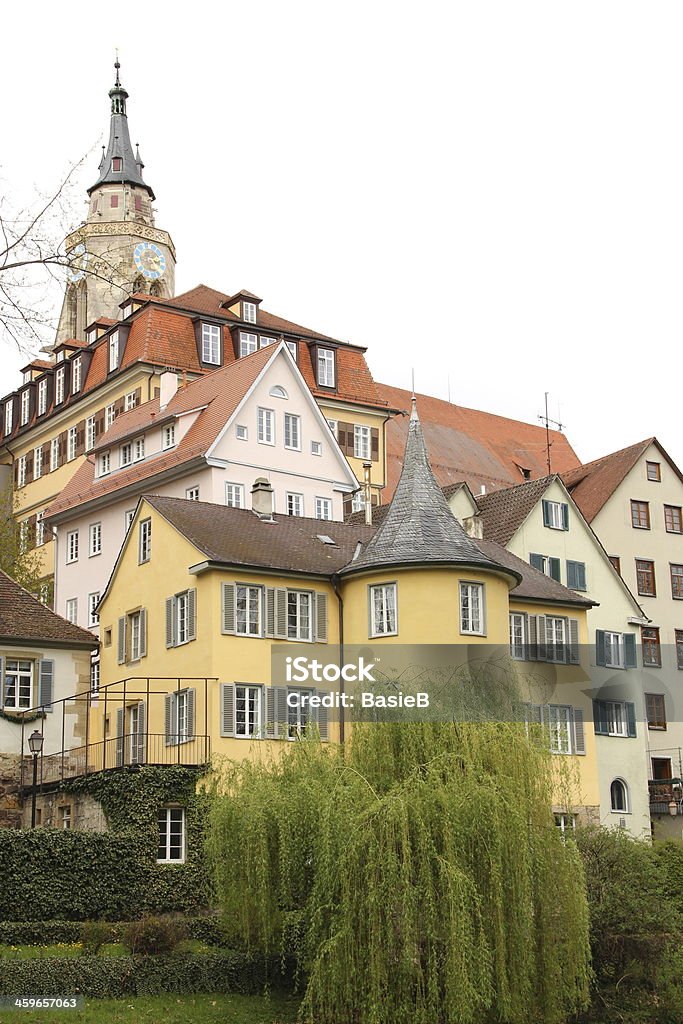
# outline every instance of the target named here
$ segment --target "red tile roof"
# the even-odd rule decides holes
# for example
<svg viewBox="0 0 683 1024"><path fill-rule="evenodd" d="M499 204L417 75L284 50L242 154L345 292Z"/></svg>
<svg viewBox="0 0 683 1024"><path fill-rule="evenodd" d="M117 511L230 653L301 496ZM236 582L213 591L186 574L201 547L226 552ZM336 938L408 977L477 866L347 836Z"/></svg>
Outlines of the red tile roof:
<svg viewBox="0 0 683 1024"><path fill-rule="evenodd" d="M46 646L57 643L61 646L72 646L78 648L94 648L98 646L98 640L93 634L66 620L49 609L29 593L7 574L0 570L0 642L34 642Z"/></svg>
<svg viewBox="0 0 683 1024"><path fill-rule="evenodd" d="M562 479L588 523L592 521L622 481L656 438L652 437L631 446L562 473Z"/></svg>

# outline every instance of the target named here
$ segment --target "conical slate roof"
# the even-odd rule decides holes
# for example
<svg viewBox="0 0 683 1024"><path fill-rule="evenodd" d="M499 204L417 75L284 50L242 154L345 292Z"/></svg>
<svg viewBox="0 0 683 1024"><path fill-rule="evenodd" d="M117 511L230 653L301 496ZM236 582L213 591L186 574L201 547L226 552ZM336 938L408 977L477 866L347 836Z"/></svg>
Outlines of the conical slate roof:
<svg viewBox="0 0 683 1024"><path fill-rule="evenodd" d="M519 580L517 574L489 558L468 535L453 514L431 470L414 398L401 476L386 516L371 539L357 557L342 570L343 575L377 568L426 563L484 568L500 572Z"/></svg>
<svg viewBox="0 0 683 1024"><path fill-rule="evenodd" d="M99 166L99 177L93 186L87 190L89 195L102 184L125 183L139 186L147 190L153 201L155 197L150 186L145 183L142 174L144 165L138 152L134 153L130 139L126 109L126 100L129 95L119 80L119 63L115 64L116 72L116 81L109 93L111 101L111 115L109 141ZM121 168L114 171L114 158L121 158Z"/></svg>

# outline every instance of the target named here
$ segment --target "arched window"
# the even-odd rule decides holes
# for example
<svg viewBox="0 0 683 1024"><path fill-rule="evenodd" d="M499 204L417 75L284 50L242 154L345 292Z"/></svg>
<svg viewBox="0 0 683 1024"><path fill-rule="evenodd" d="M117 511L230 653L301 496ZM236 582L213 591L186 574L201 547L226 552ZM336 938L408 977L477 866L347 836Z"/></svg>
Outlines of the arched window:
<svg viewBox="0 0 683 1024"><path fill-rule="evenodd" d="M613 812L629 813L628 788L625 782L620 779L615 779L611 784L610 790L611 800L611 808Z"/></svg>
<svg viewBox="0 0 683 1024"><path fill-rule="evenodd" d="M271 389L269 393L271 397L274 397L284 399L288 398L287 392L283 387L279 385L274 385Z"/></svg>

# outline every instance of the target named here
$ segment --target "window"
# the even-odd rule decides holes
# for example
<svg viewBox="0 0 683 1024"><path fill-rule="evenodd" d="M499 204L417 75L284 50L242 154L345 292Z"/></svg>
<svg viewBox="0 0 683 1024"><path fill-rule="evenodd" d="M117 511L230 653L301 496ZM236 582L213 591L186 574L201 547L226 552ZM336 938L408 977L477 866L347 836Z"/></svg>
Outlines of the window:
<svg viewBox="0 0 683 1024"><path fill-rule="evenodd" d="M243 485L236 483L230 483L226 482L225 487L225 502L227 506L237 508L244 508L244 490Z"/></svg>
<svg viewBox="0 0 683 1024"><path fill-rule="evenodd" d="M166 648L179 646L196 639L196 589L188 589L166 600Z"/></svg>
<svg viewBox="0 0 683 1024"><path fill-rule="evenodd" d="M240 342L239 355L242 357L247 355L256 351L258 346L258 338L256 334L241 332L239 336Z"/></svg>
<svg viewBox="0 0 683 1024"><path fill-rule="evenodd" d="M242 737L259 737L261 730L261 686L235 685L235 735Z"/></svg>
<svg viewBox="0 0 683 1024"><path fill-rule="evenodd" d="M67 452L67 461L73 461L76 457L78 434L78 430L77 426L73 426L68 429Z"/></svg>
<svg viewBox="0 0 683 1024"><path fill-rule="evenodd" d="M89 451L94 447L96 430L95 417L91 416L86 419L85 432L85 450Z"/></svg>
<svg viewBox="0 0 683 1024"><path fill-rule="evenodd" d="M569 560L568 559L566 564L567 572L567 588L577 591L587 591L586 578L586 568L585 563Z"/></svg>
<svg viewBox="0 0 683 1024"><path fill-rule="evenodd" d="M670 564L672 598L677 599L683 599L683 565L679 564Z"/></svg>
<svg viewBox="0 0 683 1024"><path fill-rule="evenodd" d="M371 451L370 443L371 439L370 432L370 427L355 424L354 427L354 457L360 459L369 460Z"/></svg>
<svg viewBox="0 0 683 1024"><path fill-rule="evenodd" d="M99 475L106 475L110 473L111 467L111 459L109 451L104 451L99 457Z"/></svg>
<svg viewBox="0 0 683 1024"><path fill-rule="evenodd" d="M483 635L484 631L484 620L483 611L484 589L482 584L460 582L460 633Z"/></svg>
<svg viewBox="0 0 683 1024"><path fill-rule="evenodd" d="M13 416L13 401L9 400L5 405L5 435L10 434L12 430Z"/></svg>
<svg viewBox="0 0 683 1024"><path fill-rule="evenodd" d="M361 488L353 494L351 503L352 511L357 512L365 509L365 495L363 489Z"/></svg>
<svg viewBox="0 0 683 1024"><path fill-rule="evenodd" d="M131 443L127 443L121 446L119 462L121 467L129 466L132 462L132 447Z"/></svg>
<svg viewBox="0 0 683 1024"><path fill-rule="evenodd" d="M26 480L26 456L21 456L17 461L17 479L18 487L22 487L25 486Z"/></svg>
<svg viewBox="0 0 683 1024"><path fill-rule="evenodd" d="M640 529L650 529L649 503L643 501L631 500L631 511L632 527Z"/></svg>
<svg viewBox="0 0 683 1024"><path fill-rule="evenodd" d="M288 399L288 394L284 387L276 385L271 388L269 392L269 396L281 399Z"/></svg>
<svg viewBox="0 0 683 1024"><path fill-rule="evenodd" d="M297 343L294 341L286 341L286 345L292 357L296 361L297 359Z"/></svg>
<svg viewBox="0 0 683 1024"><path fill-rule="evenodd" d="M99 626L99 616L96 609L100 598L100 592L93 592L88 595L88 627Z"/></svg>
<svg viewBox="0 0 683 1024"><path fill-rule="evenodd" d="M72 809L71 805L63 805L58 808L58 827L64 830L70 830L72 827Z"/></svg>
<svg viewBox="0 0 683 1024"><path fill-rule="evenodd" d="M125 395L124 402L124 411L129 411L133 409L137 406L137 392L133 391Z"/></svg>
<svg viewBox="0 0 683 1024"><path fill-rule="evenodd" d="M395 635L397 631L397 583L370 586L369 590L370 608L370 636Z"/></svg>
<svg viewBox="0 0 683 1024"><path fill-rule="evenodd" d="M259 443L263 443L271 445L275 445L274 414L273 410L259 407L257 413L257 417L258 431L257 435Z"/></svg>
<svg viewBox="0 0 683 1024"><path fill-rule="evenodd" d="M101 672L100 671L100 660L91 661L90 680L91 696L96 699L99 695L100 681Z"/></svg>
<svg viewBox="0 0 683 1024"><path fill-rule="evenodd" d="M300 429L300 416L293 414L285 413L284 420L284 440L285 448L296 450L301 450Z"/></svg>
<svg viewBox="0 0 683 1024"><path fill-rule="evenodd" d="M256 323L256 304L249 302L242 302L242 312L243 320L248 323Z"/></svg>
<svg viewBox="0 0 683 1024"><path fill-rule="evenodd" d="M71 598L66 601L65 610L65 617L70 623L77 624L77 607L78 605L77 598Z"/></svg>
<svg viewBox="0 0 683 1024"><path fill-rule="evenodd" d="M665 703L665 697L661 694L657 694L645 693L647 722L650 730L666 730L667 726Z"/></svg>
<svg viewBox="0 0 683 1024"><path fill-rule="evenodd" d="M655 482L661 482L661 468L660 463L651 461L646 461L646 472L648 481Z"/></svg>
<svg viewBox="0 0 683 1024"><path fill-rule="evenodd" d="M126 511L124 515L125 531L127 532L133 520L135 513L135 509L131 509Z"/></svg>
<svg viewBox="0 0 683 1024"><path fill-rule="evenodd" d="M510 649L511 657L517 660L525 660L526 656L526 616L522 613L511 613L509 617L510 631Z"/></svg>
<svg viewBox="0 0 683 1024"><path fill-rule="evenodd" d="M615 668L626 668L625 638L621 632L605 631L602 633L598 630L597 637L597 653L596 658L598 665ZM605 650L601 651L600 646L603 642Z"/></svg>
<svg viewBox="0 0 683 1024"><path fill-rule="evenodd" d="M567 640L566 631L566 620L561 617L546 616L546 661L560 663L566 661L566 644Z"/></svg>
<svg viewBox="0 0 683 1024"><path fill-rule="evenodd" d="M21 393L21 417L20 421L21 425L25 425L28 421L30 408L30 391L27 389Z"/></svg>
<svg viewBox="0 0 683 1024"><path fill-rule="evenodd" d="M42 546L45 542L45 526L44 519L45 511L43 510L37 513L36 517L35 538L36 546Z"/></svg>
<svg viewBox="0 0 683 1024"><path fill-rule="evenodd" d="M189 638L189 596L187 591L176 596L175 601L175 612L176 620L175 624L176 632L176 645L180 645L186 643Z"/></svg>
<svg viewBox="0 0 683 1024"><path fill-rule="evenodd" d="M555 825L564 836L575 831L576 827L576 815L567 813L555 813L554 816Z"/></svg>
<svg viewBox="0 0 683 1024"><path fill-rule="evenodd" d="M190 488L186 489L186 499L189 500L200 501L200 490L198 486L195 486Z"/></svg>
<svg viewBox="0 0 683 1024"><path fill-rule="evenodd" d="M561 564L559 558L532 553L529 557L530 565L534 568L561 583Z"/></svg>
<svg viewBox="0 0 683 1024"><path fill-rule="evenodd" d="M33 465L34 479L38 479L42 476L43 458L43 448L40 446L34 449Z"/></svg>
<svg viewBox="0 0 683 1024"><path fill-rule="evenodd" d="M653 561L636 559L637 586L638 594L642 596L656 596L655 567Z"/></svg>
<svg viewBox="0 0 683 1024"><path fill-rule="evenodd" d="M136 213L142 212L142 197L139 195L134 195L134 209Z"/></svg>
<svg viewBox="0 0 683 1024"><path fill-rule="evenodd" d="M117 330L109 339L109 372L115 371L118 367L119 359L119 335Z"/></svg>
<svg viewBox="0 0 683 1024"><path fill-rule="evenodd" d="M59 404L63 403L64 399L65 371L64 367L62 367L56 371L55 380L55 404Z"/></svg>
<svg viewBox="0 0 683 1024"><path fill-rule="evenodd" d="M679 670L683 669L683 629L675 629L675 643L676 649L677 667Z"/></svg>
<svg viewBox="0 0 683 1024"><path fill-rule="evenodd" d="M102 551L102 527L100 521L89 526L89 557L100 555Z"/></svg>
<svg viewBox="0 0 683 1024"><path fill-rule="evenodd" d="M46 412L47 404L47 394L48 382L46 378L40 381L38 385L38 415L42 415Z"/></svg>
<svg viewBox="0 0 683 1024"><path fill-rule="evenodd" d="M78 530L67 532L67 550L66 559L67 563L72 563L78 560L79 552L79 533Z"/></svg>
<svg viewBox="0 0 683 1024"><path fill-rule="evenodd" d="M608 735L613 736L627 736L627 724L626 720L625 707L623 702L609 701L605 701L607 719Z"/></svg>
<svg viewBox="0 0 683 1024"><path fill-rule="evenodd" d="M543 523L545 527L558 530L569 530L568 504L554 501L542 500L543 519Z"/></svg>
<svg viewBox="0 0 683 1024"><path fill-rule="evenodd" d="M682 509L678 506L664 505L665 527L666 531L670 533L683 533L683 526Z"/></svg>
<svg viewBox="0 0 683 1024"><path fill-rule="evenodd" d="M4 707L17 710L31 708L32 704L34 663L29 660L22 660L6 659L5 669Z"/></svg>
<svg viewBox="0 0 683 1024"><path fill-rule="evenodd" d="M609 560L616 571L621 576L621 571L620 556L608 555Z"/></svg>
<svg viewBox="0 0 683 1024"><path fill-rule="evenodd" d="M248 430L246 426L242 425L236 425L236 439L241 440L248 440Z"/></svg>
<svg viewBox="0 0 683 1024"><path fill-rule="evenodd" d="M548 709L549 714L550 748L552 753L561 754L572 754L572 708L568 706L550 705Z"/></svg>
<svg viewBox="0 0 683 1024"><path fill-rule="evenodd" d="M115 405L110 403L105 409L105 432L112 425L115 419Z"/></svg>
<svg viewBox="0 0 683 1024"><path fill-rule="evenodd" d="M318 456L322 456L322 442L313 440L315 441L311 441L311 454Z"/></svg>
<svg viewBox="0 0 683 1024"><path fill-rule="evenodd" d="M160 809L158 815L158 840L157 863L182 863L185 859L185 808L169 808Z"/></svg>
<svg viewBox="0 0 683 1024"><path fill-rule="evenodd" d="M236 630L237 635L254 636L261 636L261 611L262 591L259 586L237 585L236 590Z"/></svg>
<svg viewBox="0 0 683 1024"><path fill-rule="evenodd" d="M209 364L220 365L220 327L212 324L202 324L202 361Z"/></svg>
<svg viewBox="0 0 683 1024"><path fill-rule="evenodd" d="M163 449L168 449L174 447L175 443L175 424L169 424L163 428L162 445Z"/></svg>
<svg viewBox="0 0 683 1024"><path fill-rule="evenodd" d="M629 813L629 809L628 790L626 784L620 779L614 779L610 787L611 811L621 813Z"/></svg>
<svg viewBox="0 0 683 1024"><path fill-rule="evenodd" d="M661 667L661 654L659 628L651 627L641 627L641 636L643 667Z"/></svg>
<svg viewBox="0 0 683 1024"><path fill-rule="evenodd" d="M316 497L315 500L315 518L322 520L332 520L332 500L328 498Z"/></svg>
<svg viewBox="0 0 683 1024"><path fill-rule="evenodd" d="M333 350L317 348L317 381L319 386L335 388L335 359Z"/></svg>
<svg viewBox="0 0 683 1024"><path fill-rule="evenodd" d="M312 594L304 591L287 591L287 636L289 640L312 641Z"/></svg>
<svg viewBox="0 0 683 1024"><path fill-rule="evenodd" d="M334 419L328 419L327 423L336 440L338 437L338 421Z"/></svg>
<svg viewBox="0 0 683 1024"><path fill-rule="evenodd" d="M59 464L59 439L57 437L51 439L50 446L50 471L53 471L57 469Z"/></svg>
<svg viewBox="0 0 683 1024"><path fill-rule="evenodd" d="M144 459L145 455L145 437L143 436L138 438L134 442L134 461L140 461Z"/></svg>
<svg viewBox="0 0 683 1024"><path fill-rule="evenodd" d="M122 170L122 157L114 157L112 163L112 171L118 172Z"/></svg>
<svg viewBox="0 0 683 1024"><path fill-rule="evenodd" d="M141 611L137 611L128 615L127 627L130 640L129 656L128 660L132 662L140 660L143 654L144 645L143 630L143 619Z"/></svg>
<svg viewBox="0 0 683 1024"><path fill-rule="evenodd" d="M303 494L287 492L286 495L286 509L287 515L291 516L302 517L304 513Z"/></svg>
<svg viewBox="0 0 683 1024"><path fill-rule="evenodd" d="M119 204L119 196L115 194L110 196L110 208L118 208Z"/></svg>
<svg viewBox="0 0 683 1024"><path fill-rule="evenodd" d="M72 393L74 394L80 391L82 380L82 361L80 355L72 361Z"/></svg>
<svg viewBox="0 0 683 1024"><path fill-rule="evenodd" d="M151 543L152 523L150 518L140 521L139 532L139 563L141 564L149 561L151 556Z"/></svg>
<svg viewBox="0 0 683 1024"><path fill-rule="evenodd" d="M593 703L594 730L596 735L615 737L636 737L635 705L631 702L595 699Z"/></svg>
<svg viewBox="0 0 683 1024"><path fill-rule="evenodd" d="M297 693L299 699L290 706L289 700L287 703L287 733L288 739L293 740L299 739L306 734L306 730L308 725L311 720L311 711L310 704L302 700L301 697L313 691L297 690L289 688L288 694Z"/></svg>

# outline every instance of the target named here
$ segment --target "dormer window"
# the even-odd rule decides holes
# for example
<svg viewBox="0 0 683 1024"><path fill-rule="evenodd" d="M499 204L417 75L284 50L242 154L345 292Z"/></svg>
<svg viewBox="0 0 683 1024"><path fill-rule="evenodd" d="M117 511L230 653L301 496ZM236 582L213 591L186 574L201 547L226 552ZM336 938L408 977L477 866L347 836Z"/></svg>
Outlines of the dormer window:
<svg viewBox="0 0 683 1024"><path fill-rule="evenodd" d="M122 157L114 157L112 163L112 170L115 172L120 172L122 168Z"/></svg>
<svg viewBox="0 0 683 1024"><path fill-rule="evenodd" d="M47 390L48 384L47 377L39 382L38 387L38 415L42 415L46 412L47 404Z"/></svg>
<svg viewBox="0 0 683 1024"><path fill-rule="evenodd" d="M165 449L169 449L175 446L175 424L172 423L164 427L162 435L162 447Z"/></svg>
<svg viewBox="0 0 683 1024"><path fill-rule="evenodd" d="M241 358L256 351L258 346L258 338L256 334L240 332L240 349L239 354Z"/></svg>
<svg viewBox="0 0 683 1024"><path fill-rule="evenodd" d="M335 388L335 360L334 351L330 349L317 348L317 381L319 386L331 388Z"/></svg>
<svg viewBox="0 0 683 1024"><path fill-rule="evenodd" d="M118 367L119 357L119 336L118 331L113 333L109 340L109 372L115 371Z"/></svg>
<svg viewBox="0 0 683 1024"><path fill-rule="evenodd" d="M13 424L13 400L9 400L5 405L5 435L9 435L11 433Z"/></svg>
<svg viewBox="0 0 683 1024"><path fill-rule="evenodd" d="M220 327L212 324L202 324L202 362L216 365L220 365Z"/></svg>
<svg viewBox="0 0 683 1024"><path fill-rule="evenodd" d="M144 436L136 439L134 443L134 460L139 461L143 460L145 456L145 440Z"/></svg>
<svg viewBox="0 0 683 1024"><path fill-rule="evenodd" d="M297 362L297 343L294 341L287 341L286 344L293 359Z"/></svg>
<svg viewBox="0 0 683 1024"><path fill-rule="evenodd" d="M28 423L30 407L30 393L28 389L21 393L21 417L20 422L22 426Z"/></svg>
<svg viewBox="0 0 683 1024"><path fill-rule="evenodd" d="M111 468L111 462L110 451L102 452L99 458L99 475L101 476L110 474Z"/></svg>
<svg viewBox="0 0 683 1024"><path fill-rule="evenodd" d="M82 373L82 361L80 356L74 359L72 365L72 393L76 393L80 391L81 387Z"/></svg>
<svg viewBox="0 0 683 1024"><path fill-rule="evenodd" d="M121 309L120 319L125 320L132 312L133 306L131 302L127 302Z"/></svg>
<svg viewBox="0 0 683 1024"><path fill-rule="evenodd" d="M64 400L65 371L65 367L61 367L56 371L55 384L55 404L61 404Z"/></svg>
<svg viewBox="0 0 683 1024"><path fill-rule="evenodd" d="M242 310L243 320L248 323L256 323L256 312L257 308L255 303L250 302L242 301Z"/></svg>
<svg viewBox="0 0 683 1024"><path fill-rule="evenodd" d="M120 451L120 465L122 468L132 464L132 447L131 443L127 443L122 445Z"/></svg>

